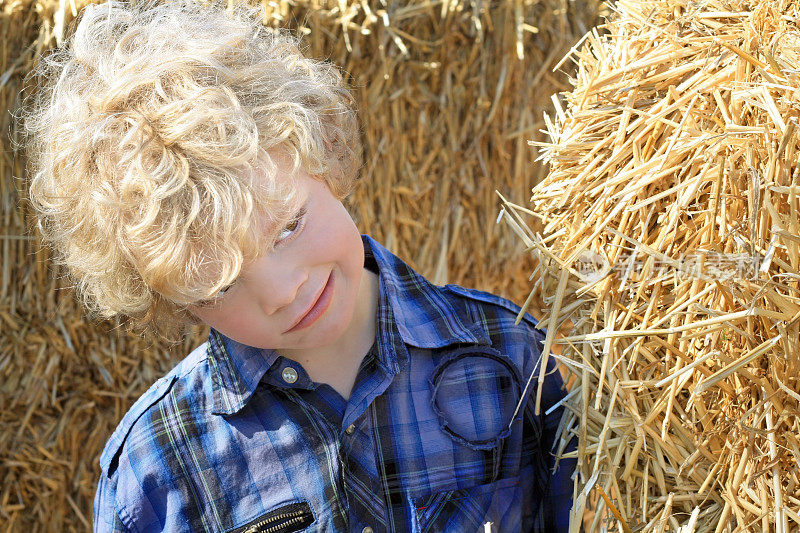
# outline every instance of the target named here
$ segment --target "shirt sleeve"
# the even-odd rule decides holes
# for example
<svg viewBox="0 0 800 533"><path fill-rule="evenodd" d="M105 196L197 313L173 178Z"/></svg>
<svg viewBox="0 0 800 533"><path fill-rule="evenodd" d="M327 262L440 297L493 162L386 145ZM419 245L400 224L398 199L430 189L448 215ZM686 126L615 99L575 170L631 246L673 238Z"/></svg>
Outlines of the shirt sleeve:
<svg viewBox="0 0 800 533"><path fill-rule="evenodd" d="M116 492L113 486L113 481L105 472L101 472L100 478L96 492L94 501L93 518L93 530L95 533L106 532L124 532L128 530L121 521L117 513L115 506L115 500Z"/></svg>
<svg viewBox="0 0 800 533"><path fill-rule="evenodd" d="M555 358L549 356L546 369L546 375L542 389L540 412L541 429L540 450L545 460L549 474L549 483L541 504L542 520L547 526L546 531L568 532L569 522L569 514L572 506L573 490L572 476L577 464L577 459L556 459L560 438L558 430L565 409L563 405L554 408L564 397L567 393ZM538 382L538 364L530 386L527 407L527 411L532 415L535 411ZM533 344L542 350L545 336L544 331L531 327L534 340ZM573 437L565 448L564 453L575 450L577 446L577 439Z"/></svg>

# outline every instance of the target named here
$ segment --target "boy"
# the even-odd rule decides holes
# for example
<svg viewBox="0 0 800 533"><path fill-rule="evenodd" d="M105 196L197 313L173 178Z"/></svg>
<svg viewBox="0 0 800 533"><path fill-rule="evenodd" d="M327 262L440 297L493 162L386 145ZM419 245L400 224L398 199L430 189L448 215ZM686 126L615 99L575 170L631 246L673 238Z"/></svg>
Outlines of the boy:
<svg viewBox="0 0 800 533"><path fill-rule="evenodd" d="M133 5L117 2L87 7L69 47L49 57L39 71L52 79L26 114L32 163L31 198L40 215L40 227L76 279L84 301L100 316L129 316L135 326L174 336L183 324L202 321L211 327L209 338L155 384L130 408L104 448L94 507L95 531L449 531L561 531L570 507L573 462L562 460L553 473L562 384L553 362L548 366L540 416L533 415L533 394L522 395L528 376L538 371L543 337L529 314L516 326L517 305L497 296L452 285L434 286L356 227L341 201L352 189L360 163L360 146L353 102L334 67L302 57L293 38L263 29L257 9L179 1Z"/></svg>

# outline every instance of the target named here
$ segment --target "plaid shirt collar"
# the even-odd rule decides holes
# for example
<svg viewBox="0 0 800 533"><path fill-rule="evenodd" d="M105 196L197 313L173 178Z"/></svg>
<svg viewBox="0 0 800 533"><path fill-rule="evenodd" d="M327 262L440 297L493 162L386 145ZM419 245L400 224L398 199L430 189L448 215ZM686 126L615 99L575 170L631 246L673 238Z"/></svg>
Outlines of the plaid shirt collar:
<svg viewBox="0 0 800 533"><path fill-rule="evenodd" d="M379 317L389 317L378 321L378 328L391 328L393 332L378 332L378 339L395 338L397 332L403 343L422 348L437 348L456 343L462 343L490 345L487 332L482 324L471 320L464 309L456 309L435 290L434 286L405 263L369 236L362 234L366 263L373 261L379 272ZM232 415L244 407L253 394L264 375L280 356L275 350L250 347L226 337L212 328L210 332L207 352L212 371L214 414ZM379 364L394 376L405 363L406 350L386 349L388 342L379 351Z"/></svg>

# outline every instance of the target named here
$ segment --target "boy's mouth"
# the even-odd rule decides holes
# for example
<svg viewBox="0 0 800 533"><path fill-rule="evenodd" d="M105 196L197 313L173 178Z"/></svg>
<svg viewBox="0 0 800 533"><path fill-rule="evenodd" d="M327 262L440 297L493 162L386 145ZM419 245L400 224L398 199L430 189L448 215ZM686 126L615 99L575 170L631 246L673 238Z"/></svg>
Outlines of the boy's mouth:
<svg viewBox="0 0 800 533"><path fill-rule="evenodd" d="M293 326L283 333L290 333L302 329L311 325L326 311L331 301L332 297L334 281L334 275L332 270L321 291L309 309L295 322Z"/></svg>

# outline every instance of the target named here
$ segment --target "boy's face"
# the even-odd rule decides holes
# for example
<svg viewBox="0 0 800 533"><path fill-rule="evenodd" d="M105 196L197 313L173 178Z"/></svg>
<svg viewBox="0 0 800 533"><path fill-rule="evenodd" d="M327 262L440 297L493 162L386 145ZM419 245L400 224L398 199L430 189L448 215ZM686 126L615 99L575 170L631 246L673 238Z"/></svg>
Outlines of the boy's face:
<svg viewBox="0 0 800 533"><path fill-rule="evenodd" d="M351 325L358 299L369 297L359 289L364 265L364 252L360 233L343 204L334 197L325 183L315 179L300 169L296 175L301 198L306 198L299 222L288 225L281 233L274 249L243 267L237 280L210 306L190 306L189 311L224 335L238 342L258 348L281 349L315 349L332 345ZM286 175L291 168L289 158L275 159L279 174Z"/></svg>

